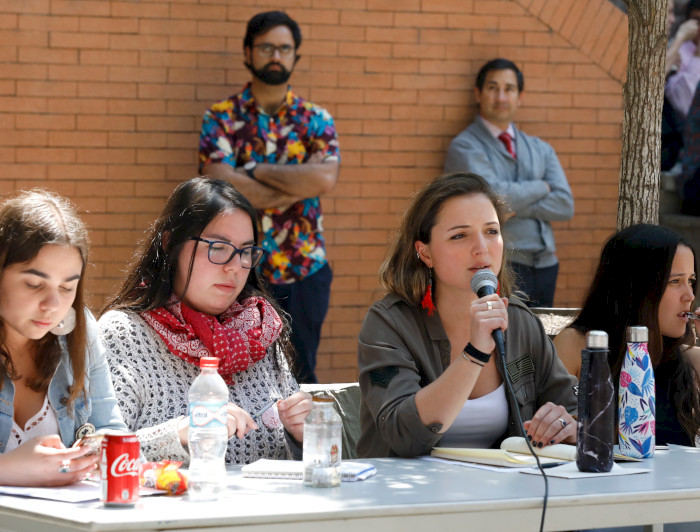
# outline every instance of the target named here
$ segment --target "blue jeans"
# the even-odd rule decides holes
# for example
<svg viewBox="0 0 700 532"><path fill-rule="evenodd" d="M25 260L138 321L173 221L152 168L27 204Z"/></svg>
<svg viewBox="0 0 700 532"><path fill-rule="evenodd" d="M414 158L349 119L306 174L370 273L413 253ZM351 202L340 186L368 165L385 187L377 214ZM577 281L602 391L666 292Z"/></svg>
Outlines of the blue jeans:
<svg viewBox="0 0 700 532"><path fill-rule="evenodd" d="M513 262L509 264L515 275L515 283L517 289L523 292L529 297L523 301L529 307L553 307L553 304L559 267L558 263L553 266L544 268L536 268Z"/></svg>
<svg viewBox="0 0 700 532"><path fill-rule="evenodd" d="M333 276L331 268L327 263L318 271L300 281L289 284L268 285L268 290L278 303L291 317L291 341L296 353L295 362L293 370L298 383L318 383L315 373L317 351L319 346L322 326L329 308L330 288Z"/></svg>

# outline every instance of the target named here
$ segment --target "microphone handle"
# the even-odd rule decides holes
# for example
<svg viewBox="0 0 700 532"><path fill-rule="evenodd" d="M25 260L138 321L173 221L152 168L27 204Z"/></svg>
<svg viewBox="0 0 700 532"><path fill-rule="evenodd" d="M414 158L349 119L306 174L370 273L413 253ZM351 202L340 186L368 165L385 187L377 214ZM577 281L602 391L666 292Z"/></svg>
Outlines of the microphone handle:
<svg viewBox="0 0 700 532"><path fill-rule="evenodd" d="M495 342L498 355L505 358L505 346L504 342L503 331L499 328L492 331L492 336ZM494 287L489 285L485 285L487 286L483 286L478 290L477 295L480 298L489 295L497 293Z"/></svg>

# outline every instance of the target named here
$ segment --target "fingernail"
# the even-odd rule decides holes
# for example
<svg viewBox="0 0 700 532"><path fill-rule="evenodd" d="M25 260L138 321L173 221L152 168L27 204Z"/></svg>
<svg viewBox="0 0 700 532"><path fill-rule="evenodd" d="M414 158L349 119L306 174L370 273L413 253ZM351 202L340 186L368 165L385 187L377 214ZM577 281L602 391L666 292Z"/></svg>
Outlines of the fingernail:
<svg viewBox="0 0 700 532"><path fill-rule="evenodd" d="M553 444L554 444L555 440L553 439L549 441L550 445Z"/></svg>
<svg viewBox="0 0 700 532"><path fill-rule="evenodd" d="M543 447L543 443L542 442L538 442L537 445L538 448L542 448Z"/></svg>
<svg viewBox="0 0 700 532"><path fill-rule="evenodd" d="M527 436L530 441L532 441L532 436L528 434L528 436Z"/></svg>

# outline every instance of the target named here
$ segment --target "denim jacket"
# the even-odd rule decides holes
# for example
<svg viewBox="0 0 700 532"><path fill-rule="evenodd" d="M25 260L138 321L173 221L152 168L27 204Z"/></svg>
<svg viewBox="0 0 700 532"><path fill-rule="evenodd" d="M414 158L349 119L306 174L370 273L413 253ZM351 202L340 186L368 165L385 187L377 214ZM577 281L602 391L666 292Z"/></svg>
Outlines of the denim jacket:
<svg viewBox="0 0 700 532"><path fill-rule="evenodd" d="M73 382L73 374L65 337L60 338L62 355L48 389L48 398L50 404L56 412L61 440L68 447L76 441L76 430L88 422L95 426L95 430L104 429L127 431L118 407L105 356L106 352L100 340L95 319L90 312L86 310L86 321L88 345L87 354L87 374L85 387L87 401L80 395L73 405L73 410L70 414L65 404L69 395L69 387ZM11 433L13 417L14 384L6 375L0 395L0 453L4 452Z"/></svg>

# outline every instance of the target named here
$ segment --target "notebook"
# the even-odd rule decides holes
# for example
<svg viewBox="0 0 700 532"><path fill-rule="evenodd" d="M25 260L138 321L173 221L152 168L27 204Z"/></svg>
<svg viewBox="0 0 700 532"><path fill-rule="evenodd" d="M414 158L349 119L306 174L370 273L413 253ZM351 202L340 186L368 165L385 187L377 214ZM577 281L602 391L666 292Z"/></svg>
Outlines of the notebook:
<svg viewBox="0 0 700 532"><path fill-rule="evenodd" d="M454 460L506 467L529 467L536 466L535 458L531 455L524 438L520 437L510 437L502 441L500 449L462 448L452 448L434 447L431 456ZM575 460L576 456L576 446L563 444L557 444L534 449L539 456L541 464L565 462Z"/></svg>
<svg viewBox="0 0 700 532"><path fill-rule="evenodd" d="M242 467L243 476L250 478L261 478L288 479L303 480L304 467L303 462L292 460L282 460L260 459L260 460ZM351 461L341 461L341 480L351 482L365 479L377 473L374 465L367 463Z"/></svg>
<svg viewBox="0 0 700 532"><path fill-rule="evenodd" d="M529 450L524 437L510 437L503 440L499 449L459 448L450 448L434 447L430 456L453 460L506 467L531 467L536 466L536 462ZM553 444L542 448L532 447L540 459L541 465L576 461L576 446L567 444ZM639 460L621 455L616 453L613 458L617 461L639 461Z"/></svg>

